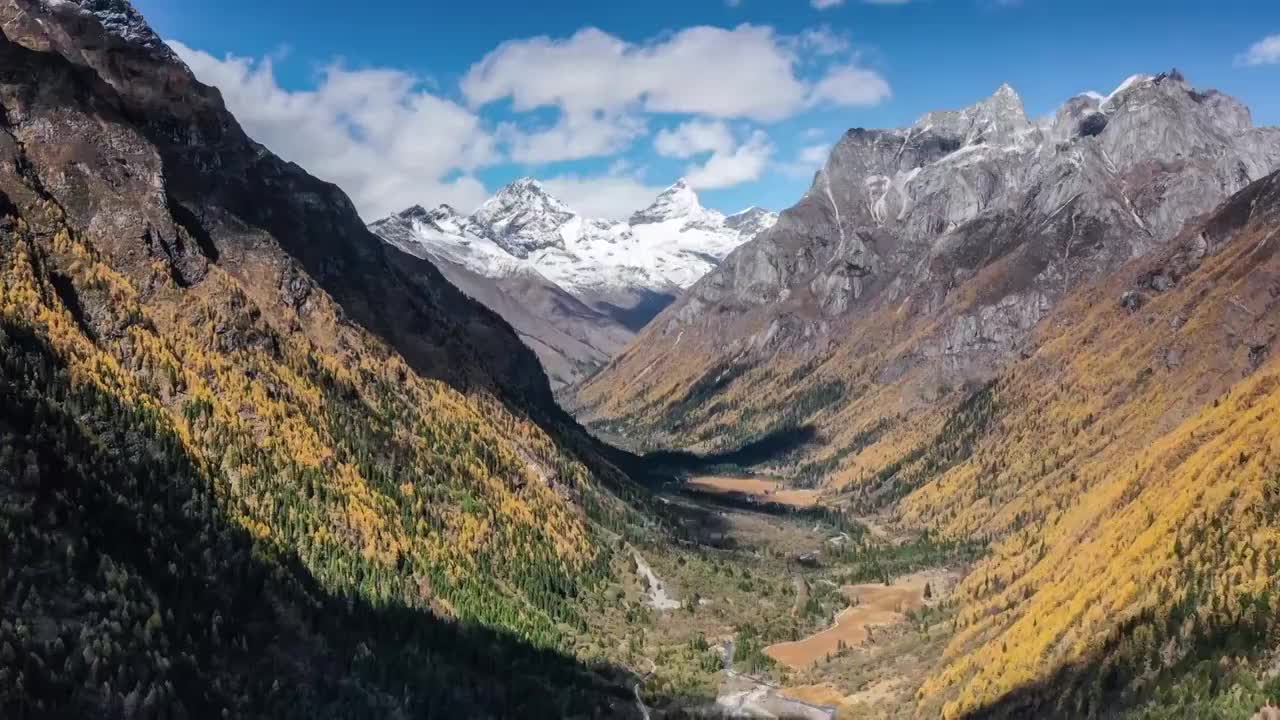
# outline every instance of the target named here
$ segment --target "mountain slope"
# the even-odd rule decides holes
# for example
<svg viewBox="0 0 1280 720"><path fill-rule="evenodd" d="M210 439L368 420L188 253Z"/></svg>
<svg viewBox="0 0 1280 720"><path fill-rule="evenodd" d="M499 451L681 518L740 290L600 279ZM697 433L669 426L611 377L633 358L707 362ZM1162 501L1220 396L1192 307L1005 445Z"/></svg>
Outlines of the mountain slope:
<svg viewBox="0 0 1280 720"><path fill-rule="evenodd" d="M293 308L305 324L310 296L317 288L329 293L349 317L395 346L417 369L461 387L487 387L540 404L550 397L529 353L509 352L510 330L495 315L468 301L426 263L390 250L362 226L348 198L334 186L317 180L251 141L227 112L216 90L200 84L139 18L123 36L98 24L129 16L126 3L77 3L12 4L0 19L10 38L40 53L60 55L97 76L76 78L41 65L38 57L22 57L52 92L89 92L102 98L82 98L80 111L96 110L100 126L75 125L76 117L62 117L19 76L13 84L14 99L46 111L48 118L11 118L15 124L31 126L29 137L19 137L33 163L58 169L46 188L113 263L134 270L151 261L165 262L179 285L196 286L211 263L251 280L242 268L264 268L275 274L248 281L266 310ZM485 362L449 362L468 355ZM108 134L102 148L96 130Z"/></svg>
<svg viewBox="0 0 1280 720"><path fill-rule="evenodd" d="M1248 186L1204 222L1189 226L1170 247L1072 295L1037 328L1030 357L1014 363L987 392L988 419L963 452L941 467L908 460L890 482L922 483L901 505L902 518L955 535L996 537L992 551L960 587L964 605L945 671L924 688L923 694L949 698L948 714L1089 716L1103 713L1123 699L1143 699L1156 689L1205 682L1225 692L1238 668L1260 672L1280 646L1274 590L1280 570L1280 530L1274 510L1280 491L1280 366L1275 353L1280 327L1280 173ZM1186 703L1192 698L1172 692L1155 702Z"/></svg>
<svg viewBox="0 0 1280 720"><path fill-rule="evenodd" d="M634 331L619 320L585 303L559 286L536 273L520 272L497 278L486 277L440 259L435 259L435 264L451 283L501 316L515 329L524 343L536 353L554 389L566 387L592 374L634 337Z"/></svg>
<svg viewBox="0 0 1280 720"><path fill-rule="evenodd" d="M812 423L829 432L827 452L811 452L824 473L839 469L837 482L855 476L858 435L968 384L985 382L995 369L1022 353L1031 329L1072 289L1164 244L1185 222L1280 164L1280 130L1252 128L1247 109L1221 93L1195 91L1178 73L1133 78L1109 97L1086 95L1069 100L1050 122L1032 123L1015 92L1005 85L990 98L962 111L929 113L909 129L848 131L805 197L769 230L737 250L650 325L644 334L576 394L584 418L622 424L658 445L682 442L703 449L733 447L788 424Z"/></svg>
<svg viewBox="0 0 1280 720"><path fill-rule="evenodd" d="M930 115L905 132L850 132L802 205L783 213L776 229L739 250L582 390L594 409L619 427L663 439L683 434L708 447L734 446L780 427L814 426L819 441L773 464L796 484L819 486L830 504L883 514L878 520L940 538L989 543L989 551L955 589L958 615L940 667L915 696L919 717L1248 717L1277 691L1270 672L1280 647L1275 590L1280 564L1280 535L1275 512L1280 441L1280 369L1275 352L1280 326L1280 174L1266 174L1280 159L1277 133L1248 127L1244 110L1218 93L1201 93L1172 74L1134 79L1108 98L1081 97L1066 104L1053 125L1077 128L1069 140L1025 121L1008 90L961 113ZM904 177L882 172L886 161L907 164Z"/></svg>
<svg viewBox="0 0 1280 720"><path fill-rule="evenodd" d="M664 191L649 207L635 213L628 223L588 219L574 212L534 180L526 178L507 185L468 218L446 205L429 211L417 206L369 225L382 238L405 252L434 261L453 282L509 321L539 355L555 387L569 386L593 373L671 300L711 269L734 248L772 225L777 215L755 207L728 217L702 207L694 191L681 181Z"/></svg>
<svg viewBox="0 0 1280 720"><path fill-rule="evenodd" d="M247 139L213 89L200 85L124 0L0 0L0 391L0 525L6 537L0 652L0 706L21 716L146 714L259 716L612 715L634 707L618 676L594 673L555 652L584 628L577 598L605 577L611 550L584 507L616 519L627 511L606 488L626 489L622 479L592 472L565 446L587 447L557 410L538 363L505 322L449 285L430 263L394 250L366 230L345 195ZM500 677L528 672L529 684Z"/></svg>

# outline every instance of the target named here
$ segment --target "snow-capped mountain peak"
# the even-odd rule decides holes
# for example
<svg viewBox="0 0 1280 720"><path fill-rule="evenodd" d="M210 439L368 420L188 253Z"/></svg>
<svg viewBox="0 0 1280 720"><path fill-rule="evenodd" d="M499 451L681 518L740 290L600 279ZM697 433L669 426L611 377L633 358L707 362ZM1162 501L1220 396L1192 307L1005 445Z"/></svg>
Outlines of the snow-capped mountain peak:
<svg viewBox="0 0 1280 720"><path fill-rule="evenodd" d="M659 194L650 206L633 214L629 220L633 226L678 220L691 221L701 224L715 222L717 217L723 223L723 216L702 206L696 193L682 177L674 184Z"/></svg>
<svg viewBox="0 0 1280 720"><path fill-rule="evenodd" d="M561 228L578 216L563 203L552 195L536 180L525 177L510 183L483 204L471 218L485 236L516 257L525 258L531 253L550 247L564 248L564 239Z"/></svg>
<svg viewBox="0 0 1280 720"><path fill-rule="evenodd" d="M641 292L673 293L694 283L736 247L777 221L774 213L754 207L730 217L702 206L695 191L682 179L663 191L646 209L634 214L630 223L582 217L553 196L537 180L522 178L501 189L468 218L445 205L429 211L418 205L371 225L372 229L389 242L417 254L423 253L457 264L486 277L506 277L523 269L535 271L582 298Z"/></svg>
<svg viewBox="0 0 1280 720"><path fill-rule="evenodd" d="M778 217L776 213L757 206L752 206L725 218L724 224L748 239L772 227L776 222Z"/></svg>

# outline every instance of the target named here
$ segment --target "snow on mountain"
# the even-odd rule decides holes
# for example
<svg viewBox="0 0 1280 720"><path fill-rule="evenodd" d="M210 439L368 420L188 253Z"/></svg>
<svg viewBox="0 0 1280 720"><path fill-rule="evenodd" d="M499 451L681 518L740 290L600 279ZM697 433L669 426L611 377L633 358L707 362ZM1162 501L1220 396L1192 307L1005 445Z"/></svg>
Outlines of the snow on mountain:
<svg viewBox="0 0 1280 720"><path fill-rule="evenodd" d="M575 214L561 202L547 193L536 180L525 178L508 185L484 203L472 217L474 230L487 237L514 257L525 258L531 253L551 248L565 249L565 239L560 229L575 218Z"/></svg>
<svg viewBox="0 0 1280 720"><path fill-rule="evenodd" d="M554 197L536 180L524 177L501 189L468 218L445 206L429 211L417 206L372 224L371 229L391 243L414 254L432 256L461 265L478 274L499 279L523 272L535 272L580 297L594 299L623 292L647 291L670 294L690 286L717 265L730 251L776 222L776 214L755 207L729 217L701 205L695 192L682 179L659 195L650 206L635 213L628 222L585 218Z"/></svg>
<svg viewBox="0 0 1280 720"><path fill-rule="evenodd" d="M529 265L480 232L471 219L461 215L449 205L442 205L432 210L417 205L370 225L373 231L389 243L415 256L445 260L487 277L508 277L533 270Z"/></svg>
<svg viewBox="0 0 1280 720"><path fill-rule="evenodd" d="M650 206L633 214L630 220L632 226L661 223L680 219L686 223L709 227L715 227L723 224L724 216L713 210L709 210L702 207L695 192L684 179L680 179L660 194Z"/></svg>
<svg viewBox="0 0 1280 720"><path fill-rule="evenodd" d="M743 236L752 237L772 227L777 222L777 214L759 207L753 206L725 218L725 226L736 231Z"/></svg>
<svg viewBox="0 0 1280 720"><path fill-rule="evenodd" d="M535 180L524 177L503 188L468 217L446 204L430 210L417 205L371 224L370 229L389 243L415 256L431 259L452 283L502 316L538 355L554 389L572 386L594 373L633 338L635 333L679 294L711 270L734 249L777 221L775 213L754 207L729 217L701 206L695 192L681 180L625 222L586 218L570 209Z"/></svg>

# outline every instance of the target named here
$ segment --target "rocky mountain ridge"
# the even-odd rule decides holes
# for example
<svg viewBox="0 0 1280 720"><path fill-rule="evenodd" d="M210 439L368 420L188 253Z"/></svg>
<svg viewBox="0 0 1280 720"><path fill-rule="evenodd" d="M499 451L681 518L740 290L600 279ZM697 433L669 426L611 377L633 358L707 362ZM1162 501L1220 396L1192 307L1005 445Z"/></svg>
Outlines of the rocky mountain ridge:
<svg viewBox="0 0 1280 720"><path fill-rule="evenodd" d="M935 368L931 382L914 390L919 398L982 377L1021 350L1031 329L1073 287L1163 245L1184 223L1280 165L1280 129L1253 127L1246 107L1220 92L1196 90L1175 72L1132 77L1106 97L1092 92L1069 99L1050 120L1029 120L1015 91L1006 84L990 97L964 110L928 113L910 127L885 130L852 129L845 134L799 204L783 212L775 226L739 248L654 321L641 339L584 389L580 400L605 416L628 415L660 391L667 395L720 363L759 364L771 357L820 358L845 350L862 356L882 348L866 330L873 325L900 337L917 335L910 346L875 372L880 381L889 381L922 364Z"/></svg>
<svg viewBox="0 0 1280 720"><path fill-rule="evenodd" d="M1103 102L1087 95L1071 99L1048 125L1028 121L1019 98L1007 84L990 98L960 112L930 113L905 131L852 131L838 144L805 199L773 231L742 250L694 291L679 317L692 317L726 297L732 304L755 305L778 301L815 308L823 319L841 316L856 304L909 301L917 313L929 313L943 302L947 287L963 281L1007 250L989 242L993 225L1020 215L1022 245L1014 248L1036 288L1012 295L1016 305L974 316L997 342L1010 341L1039 316L1040 296L1059 296L1075 277L1091 275L1123 258L1144 254L1165 241L1185 222L1280 163L1276 129L1252 129L1247 109L1222 93L1194 91L1178 73L1133 77ZM796 241L813 235L839 241L810 255ZM1062 251L1058 256L1030 257L1051 246ZM975 337L960 338L961 345L981 342Z"/></svg>

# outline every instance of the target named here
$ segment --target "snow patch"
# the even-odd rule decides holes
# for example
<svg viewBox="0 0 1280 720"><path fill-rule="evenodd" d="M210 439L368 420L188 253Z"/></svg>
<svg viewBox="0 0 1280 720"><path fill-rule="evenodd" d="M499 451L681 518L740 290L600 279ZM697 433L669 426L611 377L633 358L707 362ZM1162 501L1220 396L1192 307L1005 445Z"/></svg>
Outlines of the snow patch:
<svg viewBox="0 0 1280 720"><path fill-rule="evenodd" d="M1109 105L1124 92L1138 84L1152 80L1153 76L1146 74L1136 74L1129 77L1101 101L1100 108L1106 113L1108 104Z"/></svg>

